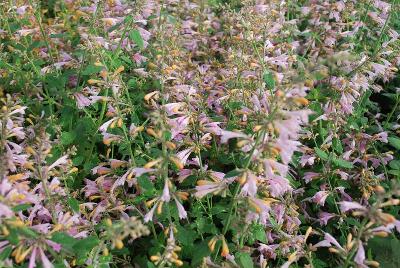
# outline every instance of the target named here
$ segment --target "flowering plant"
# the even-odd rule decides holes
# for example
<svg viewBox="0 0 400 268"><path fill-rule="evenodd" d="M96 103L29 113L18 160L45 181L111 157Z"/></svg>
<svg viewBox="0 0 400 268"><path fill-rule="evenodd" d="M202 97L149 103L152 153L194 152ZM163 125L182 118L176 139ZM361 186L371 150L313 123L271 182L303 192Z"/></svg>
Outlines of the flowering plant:
<svg viewBox="0 0 400 268"><path fill-rule="evenodd" d="M106 0L22 1L0 3L0 96L2 101L0 128L0 267L308 267L397 267L400 263L396 253L400 229L399 217L400 139L399 38L400 22L398 1L365 0L357 1L249 1Z"/></svg>

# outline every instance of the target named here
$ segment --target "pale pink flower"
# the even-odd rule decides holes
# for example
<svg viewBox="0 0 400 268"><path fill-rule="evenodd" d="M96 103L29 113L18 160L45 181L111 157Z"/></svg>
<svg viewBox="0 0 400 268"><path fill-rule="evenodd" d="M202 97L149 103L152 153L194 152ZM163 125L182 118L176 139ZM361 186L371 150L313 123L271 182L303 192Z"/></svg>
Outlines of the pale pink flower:
<svg viewBox="0 0 400 268"><path fill-rule="evenodd" d="M330 193L327 191L320 191L318 192L312 197L312 201L316 203L321 206L324 206L326 199L329 195Z"/></svg>
<svg viewBox="0 0 400 268"><path fill-rule="evenodd" d="M363 206L358 203L354 202L347 201L338 202L338 203L342 212L346 212L350 210L356 210L367 211L367 209Z"/></svg>
<svg viewBox="0 0 400 268"><path fill-rule="evenodd" d="M289 182L286 178L279 176L273 175L268 178L268 182L270 191L272 196L275 197L277 197L282 195L288 191L292 190L292 188L289 183Z"/></svg>
<svg viewBox="0 0 400 268"><path fill-rule="evenodd" d="M358 249L354 259L354 262L358 264L360 268L361 267L364 268L368 268L368 266L364 264L365 259L365 251L361 241L359 241L358 245Z"/></svg>
<svg viewBox="0 0 400 268"><path fill-rule="evenodd" d="M333 236L328 233L325 233L324 238L324 240L318 243L313 246L317 248L320 247L331 247L333 245L339 249L343 251L345 251L344 249L337 241Z"/></svg>
<svg viewBox="0 0 400 268"><path fill-rule="evenodd" d="M189 148L184 150L183 150L177 153L176 155L182 164L185 165L190 155L193 150L193 148Z"/></svg>
<svg viewBox="0 0 400 268"><path fill-rule="evenodd" d="M169 116L177 114L183 114L186 112L179 110L186 105L186 103L180 102L178 103L169 103L164 105L165 111L166 111L168 116Z"/></svg>
<svg viewBox="0 0 400 268"><path fill-rule="evenodd" d="M224 173L216 172L211 172L211 177L214 181L208 181L202 180L202 185L196 186L196 190L195 197L200 198L201 198L210 193L217 194L221 193L222 192L228 188L229 184L231 184L236 178L237 177L225 178L224 177Z"/></svg>
<svg viewBox="0 0 400 268"><path fill-rule="evenodd" d="M118 119L118 117L113 117L113 118L109 120L104 123L99 127L99 131L104 132L106 132L108 128L112 123Z"/></svg>
<svg viewBox="0 0 400 268"><path fill-rule="evenodd" d="M178 214L180 219L184 219L187 218L187 213L183 206L175 196L173 196L174 199L177 207L178 209Z"/></svg>
<svg viewBox="0 0 400 268"><path fill-rule="evenodd" d="M165 181L163 190L162 195L160 199L165 202L169 202L170 200L170 198L169 183L167 178Z"/></svg>
<svg viewBox="0 0 400 268"><path fill-rule="evenodd" d="M48 171L49 171L54 168L62 165L68 164L68 155L65 155L56 160L53 164L48 167Z"/></svg>
<svg viewBox="0 0 400 268"><path fill-rule="evenodd" d="M305 172L303 178L304 179L306 183L308 183L312 180L320 177L320 174L315 172Z"/></svg>
<svg viewBox="0 0 400 268"><path fill-rule="evenodd" d="M246 196L248 196L255 197L255 196L257 192L257 178L253 173L249 172L247 175L247 179L245 183L242 187L241 193Z"/></svg>
<svg viewBox="0 0 400 268"><path fill-rule="evenodd" d="M320 225L327 225L328 221L332 218L336 216L335 215L327 212L320 212L318 215L319 218L318 218Z"/></svg>
<svg viewBox="0 0 400 268"><path fill-rule="evenodd" d="M303 168L305 165L309 165L311 166L313 165L316 158L315 156L311 155L303 154L300 160L300 163Z"/></svg>
<svg viewBox="0 0 400 268"><path fill-rule="evenodd" d="M73 95L75 98L77 103L78 109L83 109L83 108L91 105L92 103L89 98L88 98L81 93L77 93L79 92L73 94Z"/></svg>
<svg viewBox="0 0 400 268"><path fill-rule="evenodd" d="M223 130L222 129L220 133L221 137L221 142L222 144L227 143L228 140L234 138L241 138L248 139L248 136L242 133L229 131Z"/></svg>

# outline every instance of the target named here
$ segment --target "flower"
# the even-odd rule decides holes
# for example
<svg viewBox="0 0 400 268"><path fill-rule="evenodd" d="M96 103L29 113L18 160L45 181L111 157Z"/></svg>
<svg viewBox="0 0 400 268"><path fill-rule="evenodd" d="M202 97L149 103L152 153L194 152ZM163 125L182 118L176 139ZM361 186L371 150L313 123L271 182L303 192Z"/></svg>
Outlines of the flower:
<svg viewBox="0 0 400 268"><path fill-rule="evenodd" d="M336 216L335 215L327 212L322 212L324 211L320 212L319 211L318 217L320 218L318 218L320 225L327 225L328 221L332 218Z"/></svg>
<svg viewBox="0 0 400 268"><path fill-rule="evenodd" d="M317 192L312 198L312 201L318 204L319 205L324 206L325 201L328 196L329 196L329 192L327 191L321 191Z"/></svg>
<svg viewBox="0 0 400 268"><path fill-rule="evenodd" d="M354 202L347 201L338 202L338 203L342 212L346 212L350 210L356 210L367 211L367 209L363 206L358 203Z"/></svg>
<svg viewBox="0 0 400 268"><path fill-rule="evenodd" d="M169 180L167 179L166 178L164 185L164 187L161 198L160 199L165 202L169 202L170 200L169 184Z"/></svg>
<svg viewBox="0 0 400 268"><path fill-rule="evenodd" d="M292 190L292 188L289 183L289 181L285 178L280 176L272 175L268 180L269 188L272 196L274 197L281 196L288 191Z"/></svg>
<svg viewBox="0 0 400 268"><path fill-rule="evenodd" d="M365 253L364 248L361 241L359 241L358 246L357 252L354 258L354 262L358 264L360 268L361 267L364 268L368 268L368 266L364 264L365 258Z"/></svg>
<svg viewBox="0 0 400 268"><path fill-rule="evenodd" d="M339 249L343 251L345 251L344 249L337 241L333 236L328 233L325 233L324 238L324 240L319 242L312 247L316 247L314 248L323 247L331 247L333 245Z"/></svg>
<svg viewBox="0 0 400 268"><path fill-rule="evenodd" d="M221 138L221 142L222 144L227 143L228 140L234 138L243 138L248 139L248 136L242 133L230 131L225 130L221 130L220 133Z"/></svg>
<svg viewBox="0 0 400 268"><path fill-rule="evenodd" d="M173 196L174 199L177 207L178 209L178 215L180 219L184 219L187 218L187 213L183 206L175 196Z"/></svg>

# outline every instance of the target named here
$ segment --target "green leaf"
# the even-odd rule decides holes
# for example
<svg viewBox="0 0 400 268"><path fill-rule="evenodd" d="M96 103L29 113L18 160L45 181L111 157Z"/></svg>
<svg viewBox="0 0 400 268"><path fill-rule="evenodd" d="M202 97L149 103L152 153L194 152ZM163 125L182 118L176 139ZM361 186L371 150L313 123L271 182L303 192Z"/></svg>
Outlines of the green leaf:
<svg viewBox="0 0 400 268"><path fill-rule="evenodd" d="M354 167L354 165L350 162L343 159L335 158L333 158L333 163L339 167L345 168L349 169Z"/></svg>
<svg viewBox="0 0 400 268"><path fill-rule="evenodd" d="M85 238L77 241L73 246L73 250L76 254L81 256L85 255L95 247L99 243L99 239L98 238L94 236L90 236L90 237Z"/></svg>
<svg viewBox="0 0 400 268"><path fill-rule="evenodd" d="M268 71L265 71L263 75L263 79L266 85L269 89L274 89L275 87L275 81L272 73Z"/></svg>
<svg viewBox="0 0 400 268"><path fill-rule="evenodd" d="M191 267L199 267L202 262L204 257L209 256L210 252L210 251L205 240L202 242L194 245L195 251L194 249L193 254L191 260Z"/></svg>
<svg viewBox="0 0 400 268"><path fill-rule="evenodd" d="M12 247L11 246L7 246L9 247L4 248L0 254L0 260L4 260L9 257L12 251Z"/></svg>
<svg viewBox="0 0 400 268"><path fill-rule="evenodd" d="M239 170L234 169L236 170L229 171L229 172L225 174L224 178L229 178L237 176L241 174L243 172Z"/></svg>
<svg viewBox="0 0 400 268"><path fill-rule="evenodd" d="M183 246L187 246L192 245L195 240L197 236L196 232L193 230L183 228L185 227L177 226L177 230L178 230L177 234L177 238L179 242L181 242Z"/></svg>
<svg viewBox="0 0 400 268"><path fill-rule="evenodd" d="M380 238L376 237L368 241L368 248L371 249L375 259L381 264L380 267L391 268L400 267L400 255L398 254L398 250L400 246L400 240L393 238Z"/></svg>
<svg viewBox="0 0 400 268"><path fill-rule="evenodd" d="M137 44L140 49L143 49L144 47L144 42L139 31L136 28L135 30L131 30L129 34L129 38Z"/></svg>
<svg viewBox="0 0 400 268"><path fill-rule="evenodd" d="M9 230L10 232L9 234L6 238L11 244L16 245L19 243L19 237L17 231L13 228Z"/></svg>
<svg viewBox="0 0 400 268"><path fill-rule="evenodd" d="M335 138L335 140L334 138L332 142L333 148L336 149L334 150L340 154L344 153L343 152L343 147L341 141L339 139Z"/></svg>
<svg viewBox="0 0 400 268"><path fill-rule="evenodd" d="M62 232L57 232L52 235L51 240L62 245L63 249L67 250L72 252L75 244L78 240L67 234Z"/></svg>
<svg viewBox="0 0 400 268"><path fill-rule="evenodd" d="M33 238L37 238L38 236L38 234L31 229L27 227L22 227L18 229L18 232L28 237Z"/></svg>
<svg viewBox="0 0 400 268"><path fill-rule="evenodd" d="M267 239L266 235L265 230L262 225L255 225L252 229L252 233L254 238L262 242L263 243L267 243Z"/></svg>
<svg viewBox="0 0 400 268"><path fill-rule="evenodd" d="M397 170L400 170L400 160L394 160L389 163L390 168Z"/></svg>
<svg viewBox="0 0 400 268"><path fill-rule="evenodd" d="M316 153L320 158L324 160L328 160L328 154L320 149L318 148L314 148L314 149Z"/></svg>
<svg viewBox="0 0 400 268"><path fill-rule="evenodd" d="M396 137L389 137L388 140L390 145L391 145L397 149L400 150L400 139Z"/></svg>
<svg viewBox="0 0 400 268"><path fill-rule="evenodd" d="M68 203L71 208L74 212L78 212L80 211L79 208L79 203L77 199L71 197L71 198L68 199Z"/></svg>
<svg viewBox="0 0 400 268"><path fill-rule="evenodd" d="M31 205L29 204L21 204L19 205L18 205L12 208L13 211L16 212L23 211L31 207Z"/></svg>
<svg viewBox="0 0 400 268"><path fill-rule="evenodd" d="M238 263L241 268L253 268L254 266L253 260L252 259L250 255L250 254L242 252L238 252L240 253L237 253L235 257L236 257Z"/></svg>
<svg viewBox="0 0 400 268"><path fill-rule="evenodd" d="M146 176L141 176L137 178L137 180L139 184L139 186L145 190L146 191L152 191L154 190L154 186L153 185L150 181Z"/></svg>
<svg viewBox="0 0 400 268"><path fill-rule="evenodd" d="M83 75L89 75L100 72L103 68L102 66L90 65L88 65L82 72Z"/></svg>
<svg viewBox="0 0 400 268"><path fill-rule="evenodd" d="M64 145L68 145L72 143L73 143L73 142L76 137L76 133L74 132L63 132L61 135L61 144Z"/></svg>

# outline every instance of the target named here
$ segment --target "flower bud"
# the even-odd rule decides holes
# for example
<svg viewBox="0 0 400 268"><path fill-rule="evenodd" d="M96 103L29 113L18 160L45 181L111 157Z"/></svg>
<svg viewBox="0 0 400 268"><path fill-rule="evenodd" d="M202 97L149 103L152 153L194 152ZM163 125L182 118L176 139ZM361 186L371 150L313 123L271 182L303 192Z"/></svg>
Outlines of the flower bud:
<svg viewBox="0 0 400 268"><path fill-rule="evenodd" d="M115 246L115 248L120 249L122 249L124 245L122 241L120 239L116 239L114 242Z"/></svg>

